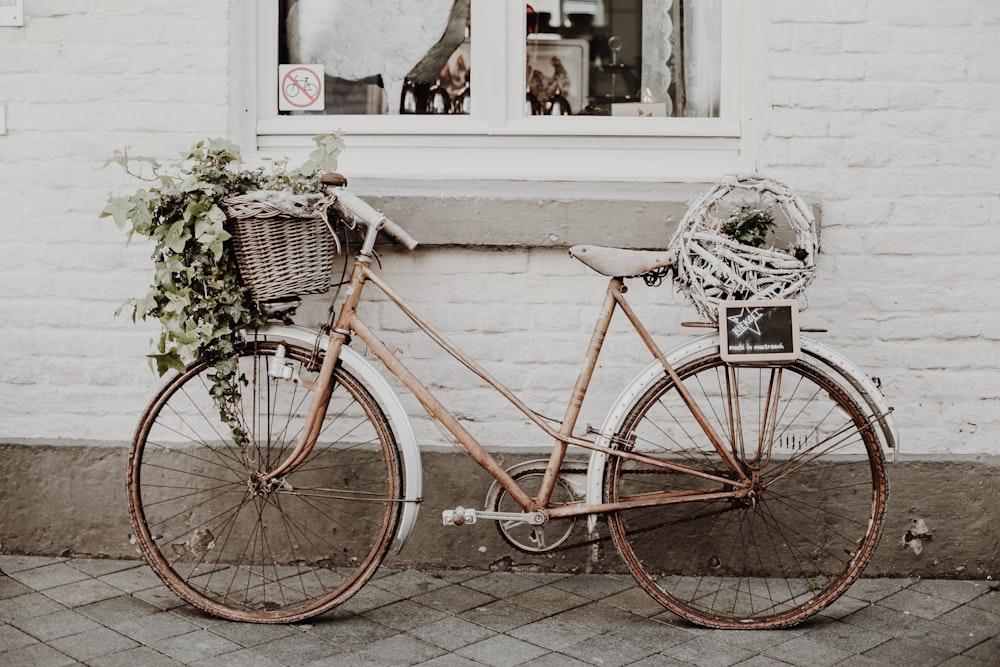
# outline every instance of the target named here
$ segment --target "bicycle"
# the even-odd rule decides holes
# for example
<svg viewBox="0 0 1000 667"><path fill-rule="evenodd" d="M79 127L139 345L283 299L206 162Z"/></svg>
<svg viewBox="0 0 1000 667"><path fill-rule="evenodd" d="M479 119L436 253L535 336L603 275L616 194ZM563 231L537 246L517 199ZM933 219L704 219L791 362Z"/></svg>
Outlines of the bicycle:
<svg viewBox="0 0 1000 667"><path fill-rule="evenodd" d="M140 547L157 575L182 599L211 614L243 622L292 622L320 614L347 600L369 580L394 544L401 547L413 528L421 498L420 452L408 416L384 376L348 343L360 340L494 480L483 509L454 508L443 511L442 523L455 526L492 519L508 544L531 553L543 553L565 543L577 521L586 517L592 535L604 515L611 538L639 585L666 608L696 624L719 628L777 628L796 624L834 602L861 573L879 540L888 494L883 448L897 446L891 411L872 381L839 353L794 331L802 349L796 359L777 363L740 364L722 361L719 333L709 333L664 353L626 300L625 276L646 276L652 284L665 276L671 264L667 253L581 246L569 253L609 279L602 306L562 420L551 425L420 315L375 272L372 262L381 232L410 250L418 243L401 227L366 204L331 175L327 201L363 238L332 328L322 332L285 323L295 303L274 305L274 321L247 336L238 361L243 373L240 426L248 441L238 445L212 402L209 363L197 361L168 381L143 414L130 450L128 474L129 509ZM503 468L357 314L365 288L377 288L431 338L517 408L554 443L549 459ZM621 391L600 428L577 434L577 419L613 316L620 310L654 359ZM569 480L562 466L569 446L590 452L585 489Z"/></svg>

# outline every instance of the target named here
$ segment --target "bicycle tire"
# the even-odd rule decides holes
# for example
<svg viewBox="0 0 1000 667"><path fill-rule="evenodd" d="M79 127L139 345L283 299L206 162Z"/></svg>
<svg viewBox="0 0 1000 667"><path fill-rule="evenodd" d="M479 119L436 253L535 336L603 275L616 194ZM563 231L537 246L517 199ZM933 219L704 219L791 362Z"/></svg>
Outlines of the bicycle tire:
<svg viewBox="0 0 1000 667"><path fill-rule="evenodd" d="M152 401L139 425L130 451L128 473L129 509L137 540L149 563L164 582L183 599L208 613L232 620L267 623L292 622L320 614L347 600L372 576L388 551L399 522L402 483L401 466L393 432L381 408L360 381L340 366L336 367L330 404L317 444L306 459L274 484L261 486L259 476L284 461L295 445L313 394L297 382L269 377L278 342L248 342L240 352L241 396L238 411L247 444L241 446L210 397L212 365L200 359L169 381ZM314 380L323 353L285 342L285 363L301 379Z"/></svg>
<svg viewBox="0 0 1000 667"><path fill-rule="evenodd" d="M860 574L878 543L889 494L884 459L873 425L850 395L830 376L801 360L781 367L729 367L715 353L690 361L676 370L679 377L748 475L760 477L752 498L690 501L615 512L607 516L614 543L640 586L671 611L696 624L714 628L765 629L792 626L825 608L840 596ZM672 380L666 374L635 403L614 440L616 447L671 460L735 482L726 486L609 455L605 468L605 498L609 503L640 493L715 488L734 489L737 475L726 466L682 401Z"/></svg>

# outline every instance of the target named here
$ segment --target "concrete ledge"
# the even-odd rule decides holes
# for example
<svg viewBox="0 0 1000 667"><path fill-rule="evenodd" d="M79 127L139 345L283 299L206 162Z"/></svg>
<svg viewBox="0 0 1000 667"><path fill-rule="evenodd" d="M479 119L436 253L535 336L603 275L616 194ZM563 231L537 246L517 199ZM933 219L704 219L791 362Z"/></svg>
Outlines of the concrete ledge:
<svg viewBox="0 0 1000 667"><path fill-rule="evenodd" d="M3 491L3 518L0 527L0 552L42 555L80 555L122 558L136 556L127 509L125 483L127 446L117 445L23 443L0 445L0 484ZM1000 463L994 460L907 461L889 466L890 504L882 541L865 573L870 576L956 578L983 579L1000 575ZM417 527L404 549L389 559L396 567L459 568L526 568L549 571L619 571L624 567L610 542L569 548L547 556L530 556L512 549L501 539L490 521L460 528L440 526L441 510L458 506L481 507L491 479L463 455L450 452L424 452L425 497ZM923 543L923 552L918 555L902 540L915 519L923 519L933 538ZM541 455L507 455L502 457L506 466ZM585 539L585 522L581 521L575 537Z"/></svg>
<svg viewBox="0 0 1000 667"><path fill-rule="evenodd" d="M506 181L476 181L459 185L438 181L388 181L359 179L350 181L351 188L378 209L399 222L424 245L566 247L579 243L600 244L631 248L662 248L666 246L692 200L711 186L705 183L590 183Z"/></svg>

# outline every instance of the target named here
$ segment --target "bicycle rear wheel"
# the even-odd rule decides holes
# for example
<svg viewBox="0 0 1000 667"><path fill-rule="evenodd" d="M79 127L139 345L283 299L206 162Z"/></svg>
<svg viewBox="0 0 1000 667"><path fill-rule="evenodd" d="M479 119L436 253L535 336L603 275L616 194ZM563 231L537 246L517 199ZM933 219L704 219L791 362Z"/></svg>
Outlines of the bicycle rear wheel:
<svg viewBox="0 0 1000 667"><path fill-rule="evenodd" d="M246 439L241 443L210 397L212 366L199 360L168 382L149 406L137 430L130 453L128 476L129 508L138 541L154 570L179 596L207 612L233 620L260 622L290 622L319 614L346 600L372 576L390 547L400 517L401 469L394 437L383 411L362 384L343 368L336 368L334 389L318 441L306 459L274 484L261 484L262 476L285 460L299 439L313 394L296 381L269 377L268 370L276 366L276 342L249 342L238 356L241 379L238 424ZM301 379L314 380L321 357L311 361L312 351L286 342L284 363Z"/></svg>
<svg viewBox="0 0 1000 667"><path fill-rule="evenodd" d="M639 584L665 607L696 624L719 628L778 628L796 624L830 604L859 576L878 542L889 493L883 459L872 421L833 379L803 361L779 367L731 367L714 354L690 362L677 369L678 375L753 483L749 497L693 501L619 511L608 516L613 540ZM660 458L733 481L727 485L611 456L606 466L605 495L609 503L648 493L700 490L730 491L736 487L739 476L727 467L681 399L673 382L666 376L644 394L625 419L615 441L618 447Z"/></svg>

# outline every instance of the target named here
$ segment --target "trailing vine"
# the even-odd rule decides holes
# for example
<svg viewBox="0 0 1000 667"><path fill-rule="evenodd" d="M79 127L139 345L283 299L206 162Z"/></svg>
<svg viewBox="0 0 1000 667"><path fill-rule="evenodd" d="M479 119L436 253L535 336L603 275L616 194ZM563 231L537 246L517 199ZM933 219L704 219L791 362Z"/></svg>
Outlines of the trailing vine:
<svg viewBox="0 0 1000 667"><path fill-rule="evenodd" d="M116 150L105 165L118 164L127 173L150 184L129 195L110 195L100 217L112 217L130 241L135 234L152 240L153 279L146 295L128 300L117 312L130 311L133 322L156 318L162 329L149 356L151 365L161 376L172 369L182 371L190 361L204 357L213 367L211 393L222 418L228 423L238 444L247 438L237 419L240 389L248 380L239 376L238 357L243 331L256 329L265 323L265 315L241 283L221 201L227 195L262 190L289 190L296 194L320 192L319 174L336 169L337 157L344 145L338 135L314 136L316 147L300 169L290 169L286 161L273 161L268 167L246 168L236 145L220 138L198 142L178 162L165 166L153 158L130 156L127 150Z"/></svg>

